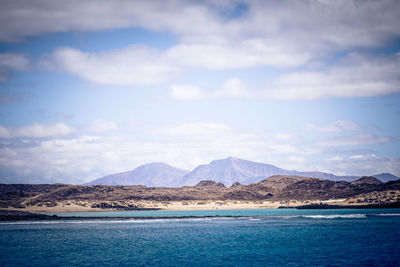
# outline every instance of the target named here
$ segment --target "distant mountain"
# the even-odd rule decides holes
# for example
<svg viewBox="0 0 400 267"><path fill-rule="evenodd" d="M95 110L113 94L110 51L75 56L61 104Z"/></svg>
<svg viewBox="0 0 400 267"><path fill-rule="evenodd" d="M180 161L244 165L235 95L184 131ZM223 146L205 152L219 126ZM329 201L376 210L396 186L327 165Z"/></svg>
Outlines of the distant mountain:
<svg viewBox="0 0 400 267"><path fill-rule="evenodd" d="M230 186L235 182L239 182L243 184L247 184L257 182L273 175L291 175L307 177L327 179L335 181L343 180L350 181L359 178L358 176L337 176L329 173L319 172L303 172L283 169L269 164L254 162L232 157L228 157L227 159L215 160L206 165L200 165L191 172L185 175L183 179L185 185L193 185L202 180L208 179L224 183L226 186Z"/></svg>
<svg viewBox="0 0 400 267"><path fill-rule="evenodd" d="M173 167L164 163L153 163L142 165L131 171L109 175L95 180L86 185L144 185L154 187L166 186L167 187L192 186L204 180L211 180L222 183L226 186L231 186L233 183L238 182L245 185L258 182L268 177L275 175L286 175L326 179L334 181L353 181L361 177L359 176L339 176L329 173L314 171L305 172L283 169L270 164L255 162L233 157L212 161L208 164L198 166L191 172ZM382 173L372 176L384 182L400 179L390 173Z"/></svg>
<svg viewBox="0 0 400 267"><path fill-rule="evenodd" d="M298 171L289 171L291 172L290 175L296 175L306 177L319 178L326 179L334 181L352 181L359 178L361 176L339 176L332 174L323 172L313 171L306 171L302 172Z"/></svg>
<svg viewBox="0 0 400 267"><path fill-rule="evenodd" d="M389 173L383 173L379 174L373 175L371 176L374 177L378 179L383 182L394 181L400 179L400 178Z"/></svg>
<svg viewBox="0 0 400 267"><path fill-rule="evenodd" d="M182 182L181 179L188 171L186 170L176 168L164 163L155 162L139 166L133 170L109 175L95 180L86 184L87 185L135 185L158 186L165 186L169 187L180 186Z"/></svg>
<svg viewBox="0 0 400 267"><path fill-rule="evenodd" d="M259 163L241 159L232 157L228 157L227 159L215 160L206 165L201 165L197 167L192 171L183 177L183 181L185 185L194 185L203 180L212 180L223 183L227 186L231 185L235 182L239 182L243 184L247 184L260 181L263 178L277 174L287 174L288 171L269 164Z"/></svg>

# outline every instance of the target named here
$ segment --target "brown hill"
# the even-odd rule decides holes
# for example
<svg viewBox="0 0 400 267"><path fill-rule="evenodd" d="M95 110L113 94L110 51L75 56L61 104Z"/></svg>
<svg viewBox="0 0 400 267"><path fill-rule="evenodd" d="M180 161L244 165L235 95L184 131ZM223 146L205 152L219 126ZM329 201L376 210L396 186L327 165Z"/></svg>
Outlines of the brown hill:
<svg viewBox="0 0 400 267"><path fill-rule="evenodd" d="M351 182L353 184L373 184L378 185L383 184L383 182L376 178L371 176L364 176L356 180Z"/></svg>
<svg viewBox="0 0 400 267"><path fill-rule="evenodd" d="M78 201L89 203L95 203L119 201L114 207L121 208L125 207L132 208L133 202L145 200L150 201L176 201L199 200L303 200L345 198L376 191L395 190L400 190L400 180L386 183L378 182L373 177L364 177L351 183L343 181L333 181L306 177L282 175L274 175L260 182L247 185L235 183L227 189L223 184L208 180L199 182L196 186L187 186L176 188L172 188L137 186L107 186L103 185L89 186L63 185L8 185L0 184L0 207L24 207L36 205L43 206L50 206L55 205L59 202Z"/></svg>
<svg viewBox="0 0 400 267"><path fill-rule="evenodd" d="M279 192L288 186L295 183L299 181L306 180L315 179L313 178L304 177L300 176L278 175L274 175L272 176L267 178L258 183L260 185L270 188L275 192Z"/></svg>

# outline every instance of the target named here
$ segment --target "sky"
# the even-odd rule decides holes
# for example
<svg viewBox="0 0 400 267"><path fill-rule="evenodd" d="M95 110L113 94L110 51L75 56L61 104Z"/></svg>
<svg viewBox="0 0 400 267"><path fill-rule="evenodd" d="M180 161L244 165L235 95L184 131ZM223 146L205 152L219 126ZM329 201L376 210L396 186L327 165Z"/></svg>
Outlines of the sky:
<svg viewBox="0 0 400 267"><path fill-rule="evenodd" d="M368 1L328 0L258 1L223 0L219 1L120 1L56 1L50 0L28 1L2 0L0 4L0 183L66 183L81 184L106 175L129 170L148 162L164 162L176 167L191 170L201 164L231 156L275 165L282 168L301 171L322 171L342 175L371 175L384 172L400 175L400 0Z"/></svg>

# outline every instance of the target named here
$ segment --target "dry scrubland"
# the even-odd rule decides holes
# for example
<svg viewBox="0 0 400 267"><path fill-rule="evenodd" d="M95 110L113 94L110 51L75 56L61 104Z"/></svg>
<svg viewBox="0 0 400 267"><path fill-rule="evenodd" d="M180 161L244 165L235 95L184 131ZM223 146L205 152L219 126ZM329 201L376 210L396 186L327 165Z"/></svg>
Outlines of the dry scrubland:
<svg viewBox="0 0 400 267"><path fill-rule="evenodd" d="M151 209L234 209L263 208L294 207L307 204L318 203L341 205L358 205L400 202L400 180L384 183L372 177L364 177L352 182L334 181L296 176L275 175L259 182L247 185L236 183L229 187L213 181L203 181L194 186L188 186L177 188L158 188L142 186L83 186L56 184L52 185L0 185L0 208L23 210L36 212L89 211Z"/></svg>

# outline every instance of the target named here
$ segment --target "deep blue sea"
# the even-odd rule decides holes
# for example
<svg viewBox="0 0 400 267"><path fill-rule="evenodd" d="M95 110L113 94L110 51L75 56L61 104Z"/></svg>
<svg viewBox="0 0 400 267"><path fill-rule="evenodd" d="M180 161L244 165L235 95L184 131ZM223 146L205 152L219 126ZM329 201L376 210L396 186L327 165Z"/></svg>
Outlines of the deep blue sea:
<svg viewBox="0 0 400 267"><path fill-rule="evenodd" d="M106 212L66 214L70 216L112 216L116 217L143 216L143 219L100 219L80 220L0 222L0 266L400 266L400 209L350 210L319 210L272 209L266 210L170 211ZM215 216L227 216L232 215L243 216L237 218L225 217L184 219L179 216ZM164 216L175 217L168 219L145 219L149 216Z"/></svg>

